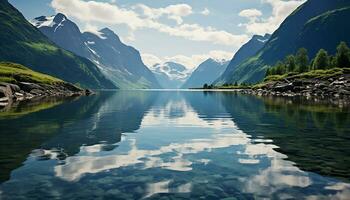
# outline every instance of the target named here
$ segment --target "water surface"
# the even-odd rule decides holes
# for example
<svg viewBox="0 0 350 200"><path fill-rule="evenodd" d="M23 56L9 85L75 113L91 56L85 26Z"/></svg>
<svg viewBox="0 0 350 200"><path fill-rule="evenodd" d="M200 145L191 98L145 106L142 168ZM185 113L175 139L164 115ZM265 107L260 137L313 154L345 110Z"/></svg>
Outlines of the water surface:
<svg viewBox="0 0 350 200"><path fill-rule="evenodd" d="M0 199L154 199L292 199L347 199L350 195L350 113L348 108L316 103L298 99L288 99L264 98L227 92L175 91L118 91L116 92L103 92L98 95L65 101L47 102L37 108L11 110L0 114Z"/></svg>

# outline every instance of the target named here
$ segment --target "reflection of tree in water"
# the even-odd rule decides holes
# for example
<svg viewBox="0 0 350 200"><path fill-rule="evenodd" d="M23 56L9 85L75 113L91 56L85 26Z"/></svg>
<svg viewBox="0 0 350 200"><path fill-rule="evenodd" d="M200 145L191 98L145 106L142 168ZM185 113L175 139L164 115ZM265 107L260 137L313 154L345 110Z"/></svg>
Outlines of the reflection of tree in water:
<svg viewBox="0 0 350 200"><path fill-rule="evenodd" d="M184 94L187 100L198 113L201 118L222 116L222 113L228 112L231 116L239 128L253 137L262 137L273 140L273 143L280 147L277 151L287 155L289 160L293 161L302 169L340 178L350 180L350 147L348 143L350 136L346 134L350 132L350 115L349 108L344 107L339 107L322 102L318 103L299 98L277 98L273 97L265 98L229 92L207 92L202 94L204 100L198 101L195 93Z"/></svg>
<svg viewBox="0 0 350 200"><path fill-rule="evenodd" d="M350 131L349 108L341 108L326 104L319 104L301 99L277 98L259 98L251 96L231 96L227 95L221 100L231 114L239 128L246 132L251 133L255 136L262 136L273 140L274 144L280 147L277 151L286 154L289 160L293 161L300 167L305 170L312 171L322 174L350 180L350 147L348 143L350 136L346 134Z"/></svg>
<svg viewBox="0 0 350 200"><path fill-rule="evenodd" d="M60 133L48 141L42 146L46 149L49 149L53 147L59 148L63 148L69 156L78 153L82 145L88 146L103 143L105 150L113 150L114 144L120 141L122 133L129 132L133 132L139 129L142 120L144 115L150 108L153 104L153 101L157 98L154 96L158 93L148 92L130 92L125 91L121 92L117 92L110 96L109 99L99 106L94 112L89 114L85 119L76 119L74 124L69 124L62 129Z"/></svg>
<svg viewBox="0 0 350 200"><path fill-rule="evenodd" d="M11 119L0 119L0 158L1 162L0 181L8 180L10 172L14 169L18 168L27 157L33 149L41 148L48 149L56 148L63 149L66 154L73 155L78 152L81 145L93 145L101 142L106 144L101 150L108 150L115 148L115 145L110 145L120 141L121 133L134 131L138 129L144 114L150 107L155 97L155 93L106 92L98 95L87 97L82 97L75 101L69 101L55 107L47 106L48 110L41 109L37 112L34 112L38 109L29 109L35 111L23 113L19 111L16 116L12 110L11 113L2 113L2 115L11 114ZM64 155L60 158L64 159ZM42 107L42 104L37 105Z"/></svg>

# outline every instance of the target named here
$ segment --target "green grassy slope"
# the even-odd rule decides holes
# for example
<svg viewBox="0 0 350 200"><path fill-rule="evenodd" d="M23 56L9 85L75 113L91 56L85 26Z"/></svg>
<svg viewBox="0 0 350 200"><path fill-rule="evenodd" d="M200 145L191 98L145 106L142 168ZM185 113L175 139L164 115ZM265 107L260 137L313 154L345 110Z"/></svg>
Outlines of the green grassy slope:
<svg viewBox="0 0 350 200"><path fill-rule="evenodd" d="M231 83L237 82L239 83L246 82L251 83L255 83L263 80L267 68L274 64L279 60L281 60L290 54L294 54L299 48L306 48L309 52L309 57L314 57L318 50L322 48L326 50L330 53L334 53L337 45L342 41L344 41L350 45L350 28L348 20L350 16L350 1L344 0L325 0L321 2L316 0L309 0L292 13L273 34L270 40L261 51L254 56L240 64L229 76L224 79Z"/></svg>
<svg viewBox="0 0 350 200"><path fill-rule="evenodd" d="M51 84L59 83L63 82L63 81L57 78L55 78L51 76L37 72L34 71L28 68L18 64L5 62L0 62L0 82L14 83L21 82L28 82L46 84L53 85Z"/></svg>
<svg viewBox="0 0 350 200"><path fill-rule="evenodd" d="M113 84L103 76L99 69L91 62L88 60L77 56L69 52L59 48L28 22L18 10L17 10L5 0L0 0L0 61L6 61L18 63L27 66L33 70L54 76L66 81L83 87L94 88L116 88Z"/></svg>

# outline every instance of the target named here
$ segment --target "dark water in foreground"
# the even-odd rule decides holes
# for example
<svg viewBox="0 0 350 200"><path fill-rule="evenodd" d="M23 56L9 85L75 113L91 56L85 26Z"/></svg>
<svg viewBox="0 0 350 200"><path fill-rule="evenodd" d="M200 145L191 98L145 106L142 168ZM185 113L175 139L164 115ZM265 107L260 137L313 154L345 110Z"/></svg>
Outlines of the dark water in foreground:
<svg viewBox="0 0 350 200"><path fill-rule="evenodd" d="M0 199L181 199L350 199L350 109L289 99L267 99L228 92L210 92L120 91L118 92L104 92L99 95L66 101L48 101L43 104L17 108L0 114Z"/></svg>

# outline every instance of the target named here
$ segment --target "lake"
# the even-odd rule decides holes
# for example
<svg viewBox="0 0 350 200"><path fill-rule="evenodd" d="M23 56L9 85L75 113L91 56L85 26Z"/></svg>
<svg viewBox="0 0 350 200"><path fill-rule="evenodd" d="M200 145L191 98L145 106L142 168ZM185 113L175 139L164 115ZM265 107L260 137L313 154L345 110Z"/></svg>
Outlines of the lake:
<svg viewBox="0 0 350 200"><path fill-rule="evenodd" d="M66 100L58 99L45 100L44 102L18 106L0 113L0 199L227 199L350 199L350 109L346 107L294 98L267 98L240 94L233 92L175 91L105 91L97 95Z"/></svg>

